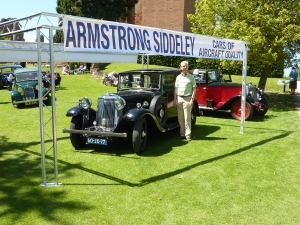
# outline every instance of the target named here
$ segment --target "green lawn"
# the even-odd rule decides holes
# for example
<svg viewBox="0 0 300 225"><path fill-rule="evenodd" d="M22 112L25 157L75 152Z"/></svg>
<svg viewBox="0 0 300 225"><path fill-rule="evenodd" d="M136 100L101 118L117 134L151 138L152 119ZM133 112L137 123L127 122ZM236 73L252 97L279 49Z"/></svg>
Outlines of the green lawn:
<svg viewBox="0 0 300 225"><path fill-rule="evenodd" d="M83 97L90 97L95 107L98 96L108 92L115 92L115 88L101 85L100 79L85 75L63 75L61 86L56 92L56 106L58 165L58 175L61 186L53 187L41 187L42 180L40 150L39 107L33 107L14 109L11 103L9 92L5 89L0 90L0 116L1 120L0 139L0 224L131 224L168 225L179 224L300 224L300 165L299 161L300 131L300 118L296 110L293 96L282 92L283 87L276 84L278 79L268 79L266 91L269 95L269 110L265 117L245 122L245 133L240 135L240 121L233 120L229 112L207 113L198 119L190 143L176 139L180 130L149 136L146 152L140 156L134 154L130 143L113 144L105 148L87 148L81 151L74 151L67 134L62 134L62 128L70 126L70 118L65 116L67 110ZM141 65L117 65L111 64L104 70L121 72L120 66L125 69L140 69ZM52 149L46 148L49 162L52 162ZM259 79L247 77L247 82L251 80L256 85ZM47 165L47 174L51 175L52 167ZM51 146L51 141L46 137L46 147ZM51 124L47 124L44 130L48 130ZM241 78L233 76L234 81ZM45 111L45 117L50 115Z"/></svg>

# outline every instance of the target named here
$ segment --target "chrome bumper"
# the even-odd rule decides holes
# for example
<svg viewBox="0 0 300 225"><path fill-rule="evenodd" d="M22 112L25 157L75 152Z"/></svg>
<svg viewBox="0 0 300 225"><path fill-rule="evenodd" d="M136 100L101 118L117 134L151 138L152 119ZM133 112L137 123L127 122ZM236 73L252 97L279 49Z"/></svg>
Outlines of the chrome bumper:
<svg viewBox="0 0 300 225"><path fill-rule="evenodd" d="M40 100L38 99L31 99L29 100L17 101L13 101L13 104L17 104L26 103L38 102ZM43 101L48 99L48 97L46 97L42 99Z"/></svg>
<svg viewBox="0 0 300 225"><path fill-rule="evenodd" d="M84 134L96 136L100 136L115 137L127 138L127 133L119 133L107 132L91 131L83 130L79 130L69 129L63 128L62 131L63 133L67 133Z"/></svg>

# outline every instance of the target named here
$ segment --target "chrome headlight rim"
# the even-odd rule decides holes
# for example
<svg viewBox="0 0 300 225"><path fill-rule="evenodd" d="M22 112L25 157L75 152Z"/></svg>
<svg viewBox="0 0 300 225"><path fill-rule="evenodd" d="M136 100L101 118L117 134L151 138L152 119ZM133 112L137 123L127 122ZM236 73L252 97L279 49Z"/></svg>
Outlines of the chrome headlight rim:
<svg viewBox="0 0 300 225"><path fill-rule="evenodd" d="M92 100L90 98L86 97L85 97L81 99L80 103L81 107L85 108L83 109L87 109L91 108L92 104Z"/></svg>
<svg viewBox="0 0 300 225"><path fill-rule="evenodd" d="M126 103L125 99L121 98L123 97L119 97L114 100L115 106L117 110L121 110L124 109L125 105L126 107Z"/></svg>

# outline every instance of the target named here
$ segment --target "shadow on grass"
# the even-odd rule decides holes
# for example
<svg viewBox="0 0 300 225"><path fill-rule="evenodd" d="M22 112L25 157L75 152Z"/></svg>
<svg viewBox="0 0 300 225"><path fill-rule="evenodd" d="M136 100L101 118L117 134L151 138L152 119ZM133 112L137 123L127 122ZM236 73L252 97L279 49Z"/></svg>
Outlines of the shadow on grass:
<svg viewBox="0 0 300 225"><path fill-rule="evenodd" d="M2 105L7 104L11 104L11 102L0 102L0 104L4 104Z"/></svg>
<svg viewBox="0 0 300 225"><path fill-rule="evenodd" d="M291 111L295 111L295 101L294 96L293 96L288 93L268 93L269 99L268 101L270 102L269 107L272 111L279 112Z"/></svg>
<svg viewBox="0 0 300 225"><path fill-rule="evenodd" d="M6 137L1 137L0 142L1 146L4 144L12 147L7 147L1 148L0 155L3 159L1 163L0 175L1 179L6 181L0 186L0 189L7 197L2 198L1 201L8 206L8 210L0 215L5 215L5 213L14 212L20 207L22 213L22 210L29 210L18 205L26 205L28 198L31 198L32 193L27 193L17 194L18 188L15 184L16 181L21 186L30 186L34 184L28 178L36 177L36 175L40 169L40 161L38 158L40 154L26 149L31 146L39 144L39 142L35 142L26 144L17 143L17 142L8 143ZM278 139L285 138L293 132L288 131L270 138L233 151L228 153L195 163L191 165L166 173L144 179L137 183L130 182L111 175L83 167L79 164L73 164L62 160L58 160L58 163L65 165L64 170L66 173L75 168L107 179L116 182L116 184L107 184L110 185L125 185L131 187L142 186L169 178L185 172L197 167L211 163L252 149L255 147L260 146ZM174 145L183 145L188 143L180 140L174 139L179 131L174 130L164 134L164 136L160 136L160 139L165 141L159 144L157 141L150 142L148 148L152 151L147 151L144 156L154 156L161 155L161 151L167 152L171 150ZM86 210L89 208L79 206L78 202L60 202L55 195L61 196L65 193L58 191L45 198L51 204L61 204L57 207L72 207L73 210ZM221 128L216 126L207 126L207 129L202 129L201 126L197 126L193 132L201 138L203 139L204 137ZM29 204L38 204L44 198L43 193L39 188L34 197L30 199ZM6 157L10 154L9 150L18 149L26 153L16 157ZM35 161L25 159L29 157L29 154L33 154L37 156ZM71 185L102 185L100 184L86 184L68 184ZM11 199L16 200L18 204L9 200ZM13 182L14 188L10 188ZM4 158L2 154L7 154ZM168 142L169 137L172 140ZM167 151L163 149L167 147ZM47 157L48 159L52 159L51 157ZM122 151L124 147L122 144Z"/></svg>
<svg viewBox="0 0 300 225"><path fill-rule="evenodd" d="M179 135L179 128L177 128L164 133L160 132L152 133L148 135L147 144L146 150L139 155L146 157L154 157L163 155L168 153L172 151L173 147L183 146L189 143L184 140L178 140L177 138ZM90 154L107 154L111 155L120 156L127 154L134 154L131 138L123 141L117 142L112 142L107 146L87 145L81 150L92 150L92 152L83 151L83 153ZM192 140L215 140L226 139L222 138L206 137L220 129L220 126L204 125L196 125L192 132ZM128 157L127 155L122 157Z"/></svg>
<svg viewBox="0 0 300 225"><path fill-rule="evenodd" d="M185 167L156 176L150 177L142 180L138 183L129 182L103 173L82 167L78 165L70 164L70 163L59 160L60 163L68 166L68 170L72 168L80 169L87 172L103 177L116 182L120 185L126 185L131 187L140 186L144 186L148 184L163 180L177 175L183 173L199 166L202 166L216 161L221 160L227 157L233 156L252 149L255 147L260 146L273 141L284 138L293 133L289 131L276 136L272 137L268 139L257 142L243 148L238 149L228 153L221 155L205 160L201 161ZM169 148L172 148L174 142L165 142L169 144ZM153 142L153 146L157 148L159 144ZM149 153L146 153L147 156L155 156L155 154L150 155ZM86 184L71 184L74 185L88 185ZM196 132L200 132L200 129ZM161 138L165 140L163 136ZM179 142L181 140L175 140ZM156 149L153 151L156 152ZM212 128L212 130L214 129L216 128ZM201 134L204 135L206 134ZM96 185L98 184L93 184Z"/></svg>
<svg viewBox="0 0 300 225"><path fill-rule="evenodd" d="M34 212L46 221L52 223L69 224L68 220L63 218L59 212L61 210L67 210L80 213L93 209L84 202L83 202L66 199L67 192L62 190L53 188L51 189L39 187L36 182L36 177L41 174L41 165L40 156L38 153L28 150L31 147L40 143L38 142L24 143L12 142L8 142L8 139L0 135L0 155L1 159L0 176L0 198L1 206L0 217L3 218L5 216L13 221L20 221L20 215L24 215Z"/></svg>
<svg viewBox="0 0 300 225"><path fill-rule="evenodd" d="M250 150L254 147L260 146L269 142L283 138L284 138L291 134L293 132L287 132L273 137L253 144L243 148L218 156L202 161L196 163L183 168L166 173L156 176L141 180L139 186L144 186L148 184L166 179L172 177L190 170L199 166L205 165L222 159L231 156Z"/></svg>

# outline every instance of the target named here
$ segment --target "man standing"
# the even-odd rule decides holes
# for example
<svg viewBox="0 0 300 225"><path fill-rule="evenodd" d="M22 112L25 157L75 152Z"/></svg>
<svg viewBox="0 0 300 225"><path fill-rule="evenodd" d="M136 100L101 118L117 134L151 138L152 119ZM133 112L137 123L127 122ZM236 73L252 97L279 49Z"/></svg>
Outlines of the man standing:
<svg viewBox="0 0 300 225"><path fill-rule="evenodd" d="M178 117L178 121L180 126L180 135L178 138L182 139L186 139L187 141L191 141L191 113L194 101L194 99L196 92L196 84L194 76L188 73L188 62L186 61L182 61L180 65L180 67L182 71L176 78L175 84L174 99L174 103L173 101L174 106L177 106Z"/></svg>
<svg viewBox="0 0 300 225"><path fill-rule="evenodd" d="M295 66L293 66L291 71L289 75L290 79L290 86L289 84L291 91L292 96L294 93L295 95L295 90L297 89L297 85L298 71L297 71Z"/></svg>

